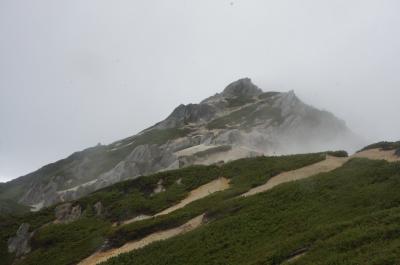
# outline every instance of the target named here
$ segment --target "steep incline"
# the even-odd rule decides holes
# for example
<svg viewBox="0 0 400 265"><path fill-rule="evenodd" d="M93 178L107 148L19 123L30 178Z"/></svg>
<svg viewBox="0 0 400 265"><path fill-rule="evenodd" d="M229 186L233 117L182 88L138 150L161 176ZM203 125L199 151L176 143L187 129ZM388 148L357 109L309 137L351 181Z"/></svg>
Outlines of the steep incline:
<svg viewBox="0 0 400 265"><path fill-rule="evenodd" d="M33 207L37 210L43 207L52 205L58 202L74 200L94 191L124 180L165 170L176 169L195 164L208 164L261 155L303 153L352 148L358 141L343 122L328 112L319 110L302 102L292 91L286 93L276 92L264 92L248 79L244 78L230 84L223 91L196 104L180 105L164 120L138 134L108 145L99 145L73 154L67 158L48 165L32 173L2 185L0 192L0 200L9 200Z"/></svg>

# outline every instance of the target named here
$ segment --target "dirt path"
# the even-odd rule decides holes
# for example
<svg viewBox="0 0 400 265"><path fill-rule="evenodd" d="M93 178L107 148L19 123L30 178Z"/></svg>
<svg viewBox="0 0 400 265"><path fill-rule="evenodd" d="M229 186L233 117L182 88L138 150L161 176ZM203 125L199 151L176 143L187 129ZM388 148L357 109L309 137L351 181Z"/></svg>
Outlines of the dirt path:
<svg viewBox="0 0 400 265"><path fill-rule="evenodd" d="M385 160L389 162L393 162L400 161L400 157L399 157L395 155L395 150L388 150L388 151L377 149L369 149L371 150L366 150L355 154L351 157L362 157L371 159L376 160L381 160L381 159Z"/></svg>
<svg viewBox="0 0 400 265"><path fill-rule="evenodd" d="M347 158L341 158L337 157L327 156L326 160L295 170L282 173L270 179L265 184L256 187L241 195L245 197L269 190L278 185L286 182L298 180L313 176L319 173L328 172L333 170L341 166L351 158L366 158L374 160L385 160L389 162L393 162L400 161L400 157L395 155L395 150L386 151L378 149L372 149L357 153Z"/></svg>
<svg viewBox="0 0 400 265"><path fill-rule="evenodd" d="M116 249L112 249L104 252L97 252L77 264L79 265L94 265L107 260L112 257L138 249L146 246L154 242L163 240L185 233L190 231L198 227L202 224L203 220L204 214L203 214L189 221L183 225L179 227L155 233L149 235L139 240L127 243L121 247Z"/></svg>
<svg viewBox="0 0 400 265"><path fill-rule="evenodd" d="M141 220L143 220L162 215L165 215L184 207L185 206L190 203L205 197L213 193L227 189L230 187L229 180L225 178L221 177L208 183L201 186L191 191L187 197L177 204L162 211L153 216L140 215L140 216L131 219L123 222L120 225L124 225Z"/></svg>
<svg viewBox="0 0 400 265"><path fill-rule="evenodd" d="M306 178L319 173L326 172L330 171L343 165L350 158L341 158L328 156L325 160L299 169L285 172L278 175L269 179L265 184L256 187L241 195L245 197L269 190L278 185L286 182L298 180Z"/></svg>
<svg viewBox="0 0 400 265"><path fill-rule="evenodd" d="M154 216L158 216L168 214L183 207L192 202L198 200L216 192L225 190L229 188L230 187L229 180L225 178L222 177L217 179L199 187L197 189L193 190L189 193L188 197L183 200L179 203L169 208L168 208L157 214Z"/></svg>

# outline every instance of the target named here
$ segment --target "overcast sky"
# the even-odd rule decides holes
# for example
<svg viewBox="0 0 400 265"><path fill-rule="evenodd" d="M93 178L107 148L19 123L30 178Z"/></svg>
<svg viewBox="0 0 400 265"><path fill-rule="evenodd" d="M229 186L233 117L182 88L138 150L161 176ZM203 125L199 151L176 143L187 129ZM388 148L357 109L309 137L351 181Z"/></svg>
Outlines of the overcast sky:
<svg viewBox="0 0 400 265"><path fill-rule="evenodd" d="M300 1L234 0L163 0L111 0L34 0L0 0L0 181L5 181L25 174L76 151L101 142L105 144L131 135L164 118L180 103L197 102L222 90L228 83L242 77L249 77L265 91L272 90L285 91L293 89L302 100L317 107L328 110L347 122L349 127L370 141L400 139L400 1L304 0Z"/></svg>

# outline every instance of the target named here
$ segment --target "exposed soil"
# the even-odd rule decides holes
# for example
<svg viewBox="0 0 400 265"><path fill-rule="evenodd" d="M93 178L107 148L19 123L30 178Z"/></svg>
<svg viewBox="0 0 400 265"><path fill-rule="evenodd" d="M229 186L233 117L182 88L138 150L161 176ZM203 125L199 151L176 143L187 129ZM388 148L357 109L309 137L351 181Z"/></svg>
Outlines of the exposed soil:
<svg viewBox="0 0 400 265"><path fill-rule="evenodd" d="M400 157L395 154L396 150L386 150L388 151L377 149L370 149L355 154L351 157L362 157L371 159L376 160L385 160L391 162L393 162L400 161Z"/></svg>
<svg viewBox="0 0 400 265"><path fill-rule="evenodd" d="M151 234L139 240L126 243L126 244L119 248L113 249L103 252L97 252L77 264L79 265L94 265L105 261L112 257L138 249L146 246L154 242L163 240L185 233L190 231L200 226L203 222L204 214L192 219L186 223L179 227Z"/></svg>
<svg viewBox="0 0 400 265"><path fill-rule="evenodd" d="M194 201L198 200L218 191L222 191L230 187L228 179L222 177L201 186L191 191L187 197L177 204L162 211L153 216L144 215L140 215L134 218L125 221L120 224L125 225L134 222L147 219L158 216L168 214L181 208Z"/></svg>
<svg viewBox="0 0 400 265"><path fill-rule="evenodd" d="M304 167L299 169L286 172L280 174L270 179L264 184L256 187L241 195L245 197L252 195L269 190L278 185L286 182L298 180L306 178L319 173L326 172L330 171L343 165L350 158L341 158L337 157L327 156L326 160Z"/></svg>

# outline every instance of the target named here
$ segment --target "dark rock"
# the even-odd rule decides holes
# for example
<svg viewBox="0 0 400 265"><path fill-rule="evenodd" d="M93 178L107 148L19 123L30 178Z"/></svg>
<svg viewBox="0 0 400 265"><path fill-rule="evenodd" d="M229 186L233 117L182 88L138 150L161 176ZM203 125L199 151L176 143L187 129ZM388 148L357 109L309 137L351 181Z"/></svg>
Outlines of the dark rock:
<svg viewBox="0 0 400 265"><path fill-rule="evenodd" d="M395 155L399 157L400 157L400 148L399 148L395 151Z"/></svg>
<svg viewBox="0 0 400 265"><path fill-rule="evenodd" d="M222 93L223 97L252 97L257 96L263 93L263 91L255 85L252 83L251 79L247 78L243 78L236 81L230 84L226 87Z"/></svg>
<svg viewBox="0 0 400 265"><path fill-rule="evenodd" d="M19 257L28 253L31 251L31 246L30 248L29 242L33 234L29 232L30 225L26 223L22 223L18 230L15 237L9 238L8 243L8 252L13 253L15 253L16 257Z"/></svg>
<svg viewBox="0 0 400 265"><path fill-rule="evenodd" d="M168 118L155 126L160 129L180 127L190 123L197 123L203 121L205 122L210 120L214 117L216 113L216 109L212 106L207 104L189 104L187 105L181 104L167 117Z"/></svg>

